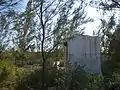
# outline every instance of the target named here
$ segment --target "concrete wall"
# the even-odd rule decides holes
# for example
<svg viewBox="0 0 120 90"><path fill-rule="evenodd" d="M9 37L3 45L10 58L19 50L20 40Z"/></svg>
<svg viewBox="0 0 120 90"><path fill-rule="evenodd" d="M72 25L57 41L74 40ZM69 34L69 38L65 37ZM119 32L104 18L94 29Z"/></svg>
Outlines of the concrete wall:
<svg viewBox="0 0 120 90"><path fill-rule="evenodd" d="M100 53L100 42L98 37L92 36L79 36L79 37L68 40L68 61L69 59L72 64L76 62L82 66L84 66L84 69L88 72L101 73L101 68Z"/></svg>

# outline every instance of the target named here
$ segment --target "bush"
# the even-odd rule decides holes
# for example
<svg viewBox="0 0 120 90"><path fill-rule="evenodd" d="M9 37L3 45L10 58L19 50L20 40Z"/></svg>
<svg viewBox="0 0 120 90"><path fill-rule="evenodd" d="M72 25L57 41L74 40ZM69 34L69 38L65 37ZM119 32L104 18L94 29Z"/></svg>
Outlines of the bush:
<svg viewBox="0 0 120 90"><path fill-rule="evenodd" d="M10 61L6 60L0 60L0 89L5 90L1 88L6 88L14 90L13 89L13 87L14 89L17 84L17 80L22 78L26 73L27 71L26 70L22 68L18 68L13 65Z"/></svg>
<svg viewBox="0 0 120 90"><path fill-rule="evenodd" d="M104 81L104 77L102 75L92 74L90 75L88 75L88 82L89 82L86 88L86 90L106 90L105 87Z"/></svg>
<svg viewBox="0 0 120 90"><path fill-rule="evenodd" d="M19 83L17 88L15 89L20 90L32 90L30 89L37 90L41 90L42 78L41 79L42 75L41 77L42 73L41 69L38 70L35 70L30 74L24 77ZM58 78L62 77L57 73L61 73L59 72L58 71L56 68L51 68L53 69L46 70L45 73L45 82L46 88L51 87L57 86L59 81L58 82L59 79Z"/></svg>
<svg viewBox="0 0 120 90"><path fill-rule="evenodd" d="M56 89L57 90L109 90L109 88L115 88L119 86L120 80L120 74L118 73L114 73L112 76L112 78L108 78L101 75L93 74L88 74L81 69L82 68L78 66L73 69L74 68L69 67L69 69L64 70L59 69L59 70L55 67L47 67L45 71L45 81L46 89L48 89L48 87L55 87ZM32 70L32 72L28 71L26 70L28 69L20 68L19 68L14 65L8 60L1 60L0 63L0 90L6 90L6 87L9 90L32 90L30 89L37 90L41 90L41 77L42 73L41 69L37 70Z"/></svg>
<svg viewBox="0 0 120 90"><path fill-rule="evenodd" d="M81 89L84 88L87 84L86 85L87 81L87 77L86 74L80 67L75 69L67 70L68 71L64 70L58 70L57 68L53 67L54 68L47 69L45 72L45 85L47 90L50 87L56 87L56 90L80 90L81 87ZM42 83L41 81L41 77L42 73L41 70L35 70L34 72L27 76L22 79L19 83L18 87L15 89L20 90L29 90L33 89L34 90L41 90L41 87L40 87Z"/></svg>
<svg viewBox="0 0 120 90"><path fill-rule="evenodd" d="M113 73L112 77L110 78L109 78L105 76L93 74L94 75L89 75L88 77L89 83L86 88L85 90L120 90L120 74L118 73Z"/></svg>

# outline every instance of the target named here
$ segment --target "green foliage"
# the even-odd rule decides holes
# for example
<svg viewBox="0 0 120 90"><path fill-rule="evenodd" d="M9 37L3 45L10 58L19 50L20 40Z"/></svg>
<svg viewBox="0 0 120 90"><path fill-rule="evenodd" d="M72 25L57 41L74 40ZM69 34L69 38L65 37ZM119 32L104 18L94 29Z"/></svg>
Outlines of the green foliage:
<svg viewBox="0 0 120 90"><path fill-rule="evenodd" d="M101 49L102 53L101 51L102 56L103 64L102 62L103 70L103 75L112 76L113 73L115 72L119 72L120 68L119 66L120 62L120 49L119 51L120 47L119 49L120 42L119 44L120 38L119 25L115 25L115 22L114 15L113 15L108 22L104 21L106 22L102 21L103 23L102 27L100 28L99 35L101 38Z"/></svg>
<svg viewBox="0 0 120 90"><path fill-rule="evenodd" d="M27 72L26 70L22 68L18 68L14 66L11 62L7 60L8 61L2 60L0 62L0 88L3 89L1 88L6 88L10 89L11 87L11 89L15 87L17 83L17 80L21 79Z"/></svg>
<svg viewBox="0 0 120 90"><path fill-rule="evenodd" d="M89 75L88 78L89 82L87 86L87 90L105 90L104 87L105 86L104 83L104 77L102 75L98 75L92 74L94 75Z"/></svg>
<svg viewBox="0 0 120 90"><path fill-rule="evenodd" d="M45 73L45 85L46 89L50 87L55 87L56 89L57 90L77 90L81 88L85 88L87 84L87 76L85 72L81 69L79 68L81 67L74 69L70 69L66 71L67 70L59 69L59 70L55 67L52 68L51 66L51 68L46 70ZM41 83L42 77L41 79L42 71L40 69L38 70L36 70L32 73L27 76L24 77L23 80L20 81L18 85L17 90L28 90L32 89L39 90L41 89L42 81Z"/></svg>
<svg viewBox="0 0 120 90"><path fill-rule="evenodd" d="M50 87L55 87L56 89L57 90L81 90L79 89L86 90L105 90L114 86L114 84L117 88L116 84L120 83L120 75L117 71L117 73L113 73L112 77L110 78L101 75L93 74L88 74L84 72L81 68L76 66L74 69L69 67L69 68L65 70L63 69L59 69L59 70L55 67L47 67L47 70L45 70L45 85L46 89ZM30 89L40 90L41 88L41 76L42 72L41 69L35 70L31 72L29 71L27 71L27 69L15 67L10 61L6 60L1 60L0 63L0 89L4 90L5 89L20 90L32 90Z"/></svg>
<svg viewBox="0 0 120 90"><path fill-rule="evenodd" d="M23 78L24 79L20 81L18 85L17 90L29 90L31 89L40 90L41 88L42 81L41 83L42 77L41 79L42 71L40 70L36 70L29 75ZM58 78L62 77L58 75L60 74L57 74L61 72L58 72L58 70L54 68L53 68L49 70L46 70L45 75L45 82L46 88L50 87L55 86L58 84Z"/></svg>

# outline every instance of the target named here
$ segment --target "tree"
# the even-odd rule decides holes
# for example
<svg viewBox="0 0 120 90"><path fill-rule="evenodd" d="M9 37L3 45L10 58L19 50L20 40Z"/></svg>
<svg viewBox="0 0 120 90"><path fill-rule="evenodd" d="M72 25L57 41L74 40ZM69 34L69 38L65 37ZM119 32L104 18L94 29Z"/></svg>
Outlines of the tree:
<svg viewBox="0 0 120 90"><path fill-rule="evenodd" d="M33 19L34 17L34 12L33 14L31 8L31 4L29 1L26 8L26 11L24 12L19 12L19 13L14 11L14 10L8 13L5 13L1 14L0 29L1 27L1 35L0 37L2 38L1 40L1 44L3 40L6 43L13 43L10 45L8 45L8 47L13 46L12 48L18 49L23 51L30 50L28 49L33 50L34 50L35 46L33 42L32 41L35 37L35 33L36 33L34 28L35 23ZM5 39L7 40L4 40Z"/></svg>
<svg viewBox="0 0 120 90"><path fill-rule="evenodd" d="M90 5L96 7L100 9L107 10L114 10L120 8L120 1L116 0L93 0L95 1L91 0L90 3Z"/></svg>
<svg viewBox="0 0 120 90"><path fill-rule="evenodd" d="M15 12L14 11L10 11L8 14L8 12L0 13L0 43L2 44L6 44L6 45L10 44L8 43L11 39L12 38L7 39L10 35L11 37L11 33L12 31L10 26L12 22L13 24L13 17L15 16ZM5 41L5 39L6 39L6 40Z"/></svg>
<svg viewBox="0 0 120 90"><path fill-rule="evenodd" d="M119 57L120 51L120 47L119 49L120 41L120 29L118 24L117 26L113 34L112 33L112 38L110 42L109 49L110 57L111 59L110 60L111 64L110 62L110 67L108 68L111 68L111 72L118 72L120 69L120 64L119 66L120 62L120 55Z"/></svg>
<svg viewBox="0 0 120 90"><path fill-rule="evenodd" d="M0 12L4 10L9 10L15 6L16 6L23 0L0 0Z"/></svg>
<svg viewBox="0 0 120 90"><path fill-rule="evenodd" d="M104 9L108 10L112 10L118 8L120 8L120 1L116 0L109 0L107 1L103 2L105 1L101 1L100 5L103 6Z"/></svg>
<svg viewBox="0 0 120 90"><path fill-rule="evenodd" d="M103 68L102 72L104 76L112 76L113 70L111 73L112 67L110 65L114 64L110 61L113 61L111 59L112 55L110 51L111 47L111 41L115 39L114 38L113 36L115 35L113 35L115 31L116 27L116 23L114 17L114 15L112 16L108 19L108 21L101 19L101 24L98 31L97 35L99 36L101 40L100 39L101 43L100 41L101 49L102 63L103 61L102 66L103 66L102 70Z"/></svg>
<svg viewBox="0 0 120 90"><path fill-rule="evenodd" d="M30 0L27 4L26 9L26 11L22 13L16 15L16 17L14 19L13 25L14 24L12 29L16 31L17 32L16 39L14 39L13 44L16 44L17 48L18 48L24 52L24 51L29 50L33 51L35 47L35 43L32 43L33 39L35 39L35 32L36 34L35 30L34 26L35 27L34 17L34 13L32 11L31 4Z"/></svg>
<svg viewBox="0 0 120 90"><path fill-rule="evenodd" d="M8 25L8 26L12 25L13 26L8 28L12 31L10 32L15 34L13 35L8 38L13 37L12 39L12 43L16 42L15 46L20 44L20 46L24 51L31 43L29 42L32 42L37 48L38 46L40 47L39 51L41 51L42 61L42 90L44 90L44 87L46 87L45 82L45 73L44 73L47 68L46 67L46 63L49 58L47 57L57 48L55 47L60 48L59 46L64 43L67 39L76 35L83 34L83 30L85 29L80 26L89 22L93 21L91 18L87 17L87 13L85 12L85 8L87 5L87 4L84 0L80 0L77 7L76 3L79 1L75 0L52 0L54 1L48 0L39 0L41 1L35 0L29 0L27 6L26 11L22 13L15 13L13 18L14 18L12 23ZM33 39L29 38L31 37L35 38ZM8 30L7 29L3 28L6 30ZM38 42L37 44L35 43ZM80 32L81 30L82 32ZM8 34L7 32L6 34Z"/></svg>
<svg viewBox="0 0 120 90"><path fill-rule="evenodd" d="M9 37L9 35L13 34L11 33L13 32L15 32L11 30L11 26L13 22L13 20L16 14L18 15L16 11L15 10L16 7L20 5L23 0L0 0L0 41L1 45L5 44L5 46L8 46L9 44L10 41L11 43L11 37L10 39ZM6 38L9 38L9 39L7 39ZM3 40L5 39L6 39L7 40Z"/></svg>
<svg viewBox="0 0 120 90"><path fill-rule="evenodd" d="M116 15L116 11L120 12L119 11L119 1L115 0L109 0L109 2L103 2L105 1L100 2L96 2L99 3L99 9L103 10L103 14L104 12L108 13L112 12L110 18L108 20L104 19L105 20L101 19L102 25L98 32L101 38L101 47L103 63L103 75L108 78L107 81L108 82L110 81L108 79L113 78L112 77L114 73L119 73L120 68L119 65L120 64L119 60L120 62L119 57L119 48L120 42L119 44L120 39L119 36L120 38L119 29L119 18L117 13Z"/></svg>
<svg viewBox="0 0 120 90"><path fill-rule="evenodd" d="M111 18L107 19L109 18L102 20L104 19L101 19L102 25L100 28L101 29L97 32L100 33L101 33L101 44L102 42L101 46L103 53L104 57L105 56L107 57L104 59L108 61L106 62L110 64L109 70L111 68L112 71L110 72L112 72L116 71L112 69L115 69L112 67L117 66L112 64L117 63L115 60L115 56L116 57L116 59L118 54L116 53L120 53L116 49L115 53L114 51L116 47L116 45L118 45L118 40L119 42L118 38L116 41L116 37L119 37L119 34L117 34L119 30L118 31L119 27L118 29L119 23L119 19L118 14L120 6L120 1L116 0L99 0L93 1L93 0L90 2L91 6L98 8L101 12L102 11L104 12L102 13L106 15ZM120 49L118 47L116 48ZM111 14L109 15L106 14ZM113 43L114 41L114 45Z"/></svg>
<svg viewBox="0 0 120 90"><path fill-rule="evenodd" d="M41 54L43 63L42 66L42 89L44 90L45 84L45 75L46 61L47 59L45 55L45 52L50 52L61 42L63 35L65 36L70 32L73 30L75 31L81 25L90 21L92 20L90 18L86 18L86 14L84 13L84 9L86 6L85 2L81 0L79 3L81 4L76 8L74 10L74 5L76 2L77 1L69 0L65 1L59 0L57 1L53 0L52 2L50 1L46 1L42 0L40 1L33 1L34 10L36 13L38 17L40 24L41 30L40 28L41 34ZM57 35L57 43L53 45L50 46L50 43L52 43L54 36L55 35ZM59 35L56 34L58 33ZM57 24L56 22L57 20ZM54 24L55 22L55 26Z"/></svg>

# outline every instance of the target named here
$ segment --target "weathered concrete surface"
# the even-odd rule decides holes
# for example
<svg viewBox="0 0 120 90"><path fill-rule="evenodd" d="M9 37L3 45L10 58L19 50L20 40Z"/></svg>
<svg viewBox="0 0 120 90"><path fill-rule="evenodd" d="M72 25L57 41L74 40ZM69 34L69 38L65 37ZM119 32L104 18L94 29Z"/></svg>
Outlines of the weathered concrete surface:
<svg viewBox="0 0 120 90"><path fill-rule="evenodd" d="M81 35L81 36L68 40L68 61L69 59L72 64L76 62L82 66L84 66L85 71L89 72L100 73L101 73L101 67L100 52L100 44L99 37L93 36Z"/></svg>

